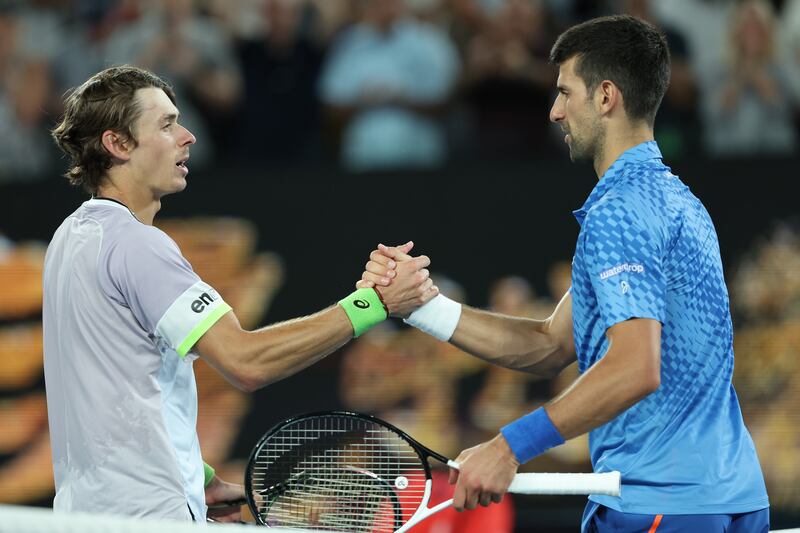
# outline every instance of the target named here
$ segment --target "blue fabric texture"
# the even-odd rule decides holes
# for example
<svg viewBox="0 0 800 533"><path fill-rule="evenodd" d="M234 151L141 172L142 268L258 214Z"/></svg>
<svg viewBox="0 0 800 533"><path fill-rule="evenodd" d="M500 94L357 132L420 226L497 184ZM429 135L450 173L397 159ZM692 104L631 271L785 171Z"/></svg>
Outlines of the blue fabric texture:
<svg viewBox="0 0 800 533"><path fill-rule="evenodd" d="M596 472L621 471L623 484L621 497L593 496L589 499L621 512L653 514L724 514L752 512L770 505L753 441L743 422L738 400L731 381L734 364L732 323L716 231L704 206L661 160L661 152L652 140L629 149L605 172L582 207L574 213L581 226L573 262L572 285L574 338L581 374L593 366L608 352L607 329L634 317L652 319L661 322L661 384L657 390L609 422L590 432L590 457Z"/></svg>

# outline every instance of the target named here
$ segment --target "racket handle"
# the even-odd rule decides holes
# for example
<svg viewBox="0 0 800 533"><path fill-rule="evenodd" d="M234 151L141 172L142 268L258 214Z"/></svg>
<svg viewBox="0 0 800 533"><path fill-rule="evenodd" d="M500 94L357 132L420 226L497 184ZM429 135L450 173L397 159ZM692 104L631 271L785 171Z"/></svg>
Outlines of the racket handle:
<svg viewBox="0 0 800 533"><path fill-rule="evenodd" d="M239 507L247 504L247 498L240 498L242 499L224 501L214 504L208 505L208 510L214 510L223 509L231 507Z"/></svg>
<svg viewBox="0 0 800 533"><path fill-rule="evenodd" d="M619 470L605 473L525 473L517 474L508 488L508 492L519 494L565 495L600 495L619 496L621 491L621 475ZM459 471L459 463L448 459L447 466Z"/></svg>
<svg viewBox="0 0 800 533"><path fill-rule="evenodd" d="M519 494L579 495L600 495L619 496L621 489L621 475L619 471L603 473L528 473L517 474L509 487L508 492Z"/></svg>

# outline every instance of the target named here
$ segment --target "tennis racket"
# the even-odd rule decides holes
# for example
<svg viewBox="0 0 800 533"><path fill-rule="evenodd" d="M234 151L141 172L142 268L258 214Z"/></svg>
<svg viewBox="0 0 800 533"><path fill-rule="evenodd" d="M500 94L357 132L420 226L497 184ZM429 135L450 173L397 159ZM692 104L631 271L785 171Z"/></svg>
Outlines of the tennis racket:
<svg viewBox="0 0 800 533"><path fill-rule="evenodd" d="M398 428L373 416L348 412L330 411L300 415L277 424L265 434L252 451L245 475L245 489L250 509L257 522L266 526L357 533L402 533L421 521L451 505L452 499L428 508L432 482L429 458L454 468L458 465L419 443ZM616 496L620 493L620 472L596 474L547 474L531 473L517 474L508 491L520 494L601 494Z"/></svg>

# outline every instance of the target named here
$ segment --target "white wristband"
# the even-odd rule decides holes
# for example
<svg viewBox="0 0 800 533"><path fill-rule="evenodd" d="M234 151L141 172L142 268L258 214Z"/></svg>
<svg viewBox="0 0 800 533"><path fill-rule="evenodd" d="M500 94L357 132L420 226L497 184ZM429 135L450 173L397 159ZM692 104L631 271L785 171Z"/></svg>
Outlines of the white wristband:
<svg viewBox="0 0 800 533"><path fill-rule="evenodd" d="M451 338L459 322L462 308L461 304L450 299L440 294L413 312L404 322L445 342Z"/></svg>

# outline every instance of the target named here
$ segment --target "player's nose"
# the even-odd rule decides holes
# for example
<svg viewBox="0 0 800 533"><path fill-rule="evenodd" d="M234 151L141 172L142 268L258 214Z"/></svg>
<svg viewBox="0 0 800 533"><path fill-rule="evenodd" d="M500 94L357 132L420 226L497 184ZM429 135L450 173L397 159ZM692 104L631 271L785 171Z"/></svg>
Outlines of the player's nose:
<svg viewBox="0 0 800 533"><path fill-rule="evenodd" d="M556 123L563 120L564 116L563 107L559 103L557 99L553 104L550 110L549 117L550 121Z"/></svg>
<svg viewBox="0 0 800 533"><path fill-rule="evenodd" d="M183 141L179 144L182 146L187 145L191 145L196 143L196 138L188 129L183 126L180 127L184 130L184 134L180 141Z"/></svg>

